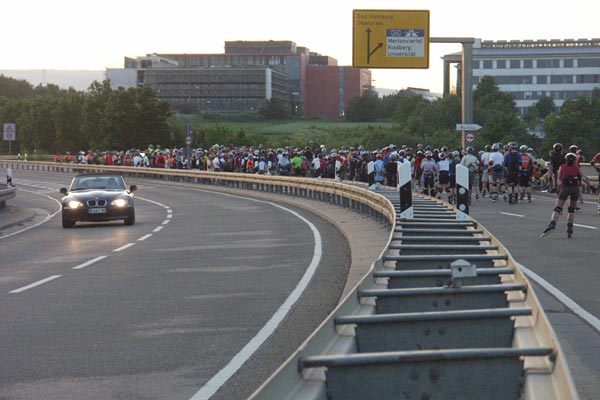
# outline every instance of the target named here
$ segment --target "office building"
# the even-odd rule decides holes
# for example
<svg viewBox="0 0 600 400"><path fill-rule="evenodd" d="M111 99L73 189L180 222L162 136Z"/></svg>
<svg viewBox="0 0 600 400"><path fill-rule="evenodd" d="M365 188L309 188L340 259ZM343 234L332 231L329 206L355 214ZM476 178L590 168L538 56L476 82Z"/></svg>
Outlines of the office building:
<svg viewBox="0 0 600 400"><path fill-rule="evenodd" d="M135 58L125 58L124 69L107 69L106 75L113 87L129 87L148 86L155 90L159 98L169 102L174 110L205 112L231 113L257 112L267 100L276 100L284 104L295 115L322 115L328 117L338 117L344 113L340 109L340 101L346 105L352 96L361 94L357 87L370 88L370 72L366 69L359 73L343 72L344 80L335 74L325 73L327 78L310 73L311 79L317 79L322 84L326 82L321 91L308 81L311 61L323 67L338 67L335 59L310 52L307 48L298 46L293 41L226 41L224 54L152 54ZM313 111L309 114L304 104L314 103L307 91L308 86L312 88L310 96L323 97L325 90L333 90L340 93L341 98L330 99L335 105L327 104L327 112ZM346 71L349 67L340 67Z"/></svg>
<svg viewBox="0 0 600 400"><path fill-rule="evenodd" d="M483 76L491 76L502 91L509 93L513 96L520 114L525 115L529 107L533 105L543 96L551 97L557 107L561 107L564 102L580 96L589 97L594 89L600 87L600 39L592 39L512 40L484 41L477 39L473 47L473 81L474 89ZM461 77L461 52L444 55L444 90L446 94L449 89L449 69L451 64L458 64L457 79L457 86L460 87Z"/></svg>

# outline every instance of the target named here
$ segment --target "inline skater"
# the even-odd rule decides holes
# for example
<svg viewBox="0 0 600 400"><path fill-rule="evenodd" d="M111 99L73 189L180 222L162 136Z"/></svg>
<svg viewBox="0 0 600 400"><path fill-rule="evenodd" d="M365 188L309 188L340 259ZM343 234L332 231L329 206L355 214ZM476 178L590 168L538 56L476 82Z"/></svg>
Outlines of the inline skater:
<svg viewBox="0 0 600 400"><path fill-rule="evenodd" d="M598 178L599 186L597 190L598 192L598 197L597 212L600 216L600 165L598 165L600 162L600 152L598 152L592 159L590 162L591 166L595 168L598 173Z"/></svg>
<svg viewBox="0 0 600 400"><path fill-rule="evenodd" d="M490 177L490 197L492 202L497 202L499 195L499 190L503 189L504 181L504 157L500 151L501 147L496 143L492 148L492 152L489 157L488 164L489 169L488 173Z"/></svg>
<svg viewBox="0 0 600 400"><path fill-rule="evenodd" d="M482 197L485 197L486 194L490 192L489 177L489 161L492 150L492 146L488 144L484 146L484 151L481 155L480 160L482 171L481 177L482 187Z"/></svg>
<svg viewBox="0 0 600 400"><path fill-rule="evenodd" d="M435 182L435 178L438 172L437 163L433 160L433 156L431 151L426 151L425 156L420 165L422 171L421 175L421 179L423 188L423 193L430 196L435 196L436 191Z"/></svg>
<svg viewBox="0 0 600 400"><path fill-rule="evenodd" d="M516 142L510 142L507 147L507 150L504 156L506 172L506 184L508 192L508 204L518 204L518 193L516 187L518 183L518 178L522 161L520 153L518 151L518 146Z"/></svg>
<svg viewBox="0 0 600 400"><path fill-rule="evenodd" d="M448 194L450 179L449 175L450 169L450 162L447 158L445 152L440 152L439 155L440 160L437 162L438 174L438 186L437 190L439 199L442 199L442 193L447 192Z"/></svg>
<svg viewBox="0 0 600 400"><path fill-rule="evenodd" d="M521 157L521 167L519 176L518 181L518 189L521 202L524 201L525 195L527 195L527 200L531 204L532 196L531 180L533 176L534 166L536 162L532 154L528 152L528 146L522 145L519 149Z"/></svg>
<svg viewBox="0 0 600 400"><path fill-rule="evenodd" d="M557 176L558 170L561 165L565 163L565 155L563 151L562 152L563 147L561 143L555 143L553 146L553 150L549 153L548 174L548 178L549 192L555 192L557 189Z"/></svg>
<svg viewBox="0 0 600 400"><path fill-rule="evenodd" d="M480 162L478 158L474 154L474 148L470 146L467 149L467 153L462 159L460 163L465 167L468 168L469 174L469 204L471 201L472 192L475 191L475 197L478 202L480 194L479 185L479 170Z"/></svg>
<svg viewBox="0 0 600 400"><path fill-rule="evenodd" d="M563 206L567 199L569 199L569 203L567 221L567 234L568 238L572 238L575 215L575 211L581 183L584 177L579 167L576 163L576 154L572 153L568 153L565 157L565 162L559 169L557 175L557 185L559 193L555 208L551 216L551 221L540 237L543 237L554 231L558 220L562 212Z"/></svg>

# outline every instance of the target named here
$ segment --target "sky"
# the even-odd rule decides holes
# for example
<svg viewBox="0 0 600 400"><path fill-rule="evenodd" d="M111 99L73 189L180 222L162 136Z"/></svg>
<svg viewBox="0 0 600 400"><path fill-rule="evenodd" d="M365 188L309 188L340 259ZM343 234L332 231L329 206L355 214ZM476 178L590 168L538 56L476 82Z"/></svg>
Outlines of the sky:
<svg viewBox="0 0 600 400"><path fill-rule="evenodd" d="M225 40L290 40L315 52L336 58L339 65L352 65L352 10L357 9L382 10L430 10L430 37L472 37L487 40L562 39L600 37L597 18L600 14L600 1L596 0L528 0L505 0L501 2L489 2L482 0L415 0L411 1L397 0L336 0L324 1L308 0L293 2L277 0L143 0L21 0L2 2L3 20L0 26L0 69L41 69L100 70L123 67L123 58L141 56L151 53L223 53ZM461 45L430 43L430 69L372 69L374 87L398 90L408 87L418 87L441 93L443 88L443 55L461 51Z"/></svg>

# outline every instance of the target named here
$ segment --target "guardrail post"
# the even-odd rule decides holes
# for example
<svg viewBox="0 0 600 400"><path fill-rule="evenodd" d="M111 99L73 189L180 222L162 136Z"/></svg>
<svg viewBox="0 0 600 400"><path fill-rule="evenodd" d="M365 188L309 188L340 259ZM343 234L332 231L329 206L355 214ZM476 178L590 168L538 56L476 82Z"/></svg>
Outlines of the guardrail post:
<svg viewBox="0 0 600 400"><path fill-rule="evenodd" d="M469 172L468 168L462 165L458 164L456 167L456 177L457 205L456 220L469 220Z"/></svg>

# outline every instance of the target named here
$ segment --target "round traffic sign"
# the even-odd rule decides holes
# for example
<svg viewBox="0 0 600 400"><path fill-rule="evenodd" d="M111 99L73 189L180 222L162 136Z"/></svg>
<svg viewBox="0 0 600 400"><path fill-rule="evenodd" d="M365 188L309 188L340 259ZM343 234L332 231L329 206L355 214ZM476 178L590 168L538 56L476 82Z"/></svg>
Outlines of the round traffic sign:
<svg viewBox="0 0 600 400"><path fill-rule="evenodd" d="M190 135L186 135L185 142L187 146L190 146L192 143L192 136Z"/></svg>
<svg viewBox="0 0 600 400"><path fill-rule="evenodd" d="M470 132L466 132L465 135L465 139L466 143L470 144L474 143L476 137L474 133Z"/></svg>

